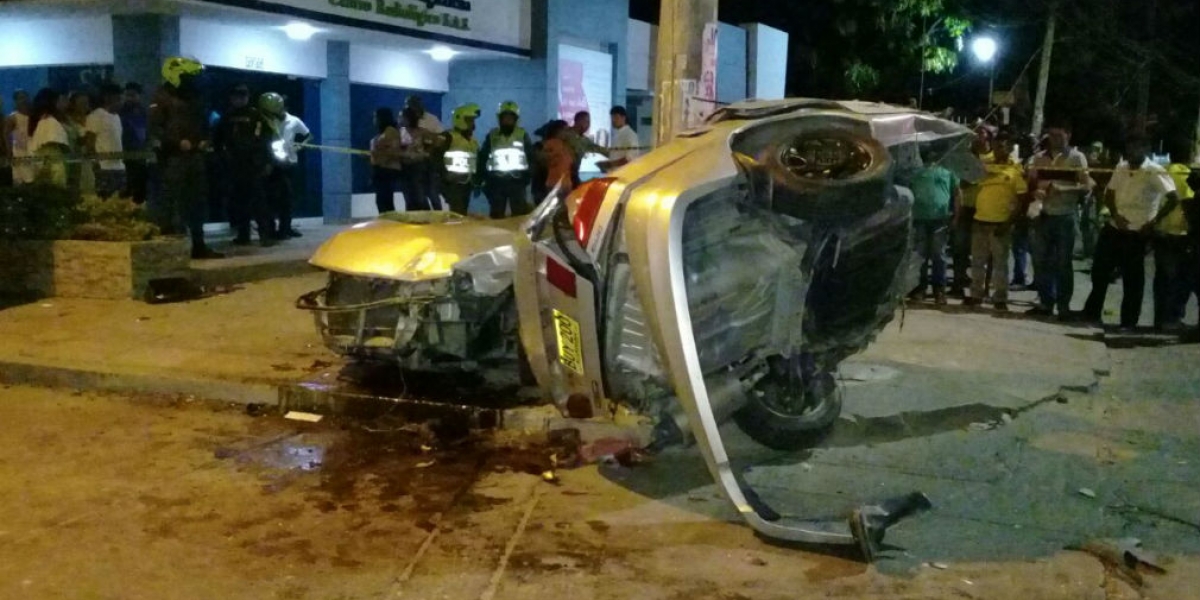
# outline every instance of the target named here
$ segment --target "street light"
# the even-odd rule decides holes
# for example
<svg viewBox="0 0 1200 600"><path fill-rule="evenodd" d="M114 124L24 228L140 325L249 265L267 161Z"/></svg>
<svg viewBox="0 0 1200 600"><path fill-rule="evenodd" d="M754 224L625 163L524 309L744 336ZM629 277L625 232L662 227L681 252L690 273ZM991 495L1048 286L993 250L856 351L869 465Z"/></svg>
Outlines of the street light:
<svg viewBox="0 0 1200 600"><path fill-rule="evenodd" d="M990 109L993 103L994 89L995 59L998 52L998 45L995 39L986 35L982 35L977 37L972 41L971 48L974 55L979 62L988 64L989 70L988 108Z"/></svg>

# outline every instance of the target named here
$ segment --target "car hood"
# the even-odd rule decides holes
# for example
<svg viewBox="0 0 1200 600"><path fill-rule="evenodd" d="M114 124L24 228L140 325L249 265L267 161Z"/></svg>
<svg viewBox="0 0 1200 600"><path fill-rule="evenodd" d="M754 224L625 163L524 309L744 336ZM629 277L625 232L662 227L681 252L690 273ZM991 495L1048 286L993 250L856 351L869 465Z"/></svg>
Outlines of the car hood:
<svg viewBox="0 0 1200 600"><path fill-rule="evenodd" d="M515 218L495 221L453 217L447 218L410 218L410 222L405 222L405 217L385 218L357 225L337 234L319 248L309 262L319 268L340 273L405 281L426 281L450 276L456 264L469 257L512 244L514 235L523 218Z"/></svg>

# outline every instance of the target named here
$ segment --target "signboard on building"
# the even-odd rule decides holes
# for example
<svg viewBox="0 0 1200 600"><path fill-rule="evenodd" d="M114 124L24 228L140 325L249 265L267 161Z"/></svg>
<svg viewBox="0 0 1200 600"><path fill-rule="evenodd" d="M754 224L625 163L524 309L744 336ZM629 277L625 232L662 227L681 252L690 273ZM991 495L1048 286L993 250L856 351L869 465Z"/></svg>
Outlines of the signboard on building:
<svg viewBox="0 0 1200 600"><path fill-rule="evenodd" d="M586 135L601 146L610 146L609 112L612 108L613 88L613 58L611 54L564 44L559 46L558 73L558 118L571 122L577 112L586 111L592 115L592 127ZM598 172L597 160L604 160L600 155L593 154L585 156L580 172Z"/></svg>
<svg viewBox="0 0 1200 600"><path fill-rule="evenodd" d="M397 28L396 33L439 39L471 45L476 42L497 50L528 50L530 46L530 0L257 0L253 2L245 0L203 0L208 2L225 5L257 8L261 4L279 5L281 13L319 21L324 20L355 27L355 20L365 26L380 25Z"/></svg>

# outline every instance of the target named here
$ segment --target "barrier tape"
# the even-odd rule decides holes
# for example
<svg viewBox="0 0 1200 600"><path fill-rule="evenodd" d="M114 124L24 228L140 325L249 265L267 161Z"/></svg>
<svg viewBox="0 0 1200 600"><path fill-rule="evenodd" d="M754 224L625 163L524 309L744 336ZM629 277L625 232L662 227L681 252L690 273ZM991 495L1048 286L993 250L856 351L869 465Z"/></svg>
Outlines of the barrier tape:
<svg viewBox="0 0 1200 600"><path fill-rule="evenodd" d="M107 160L142 160L148 162L157 162L157 154L152 151L131 151L129 152L115 152L69 155L62 156L42 155L33 155L21 157L0 157L0 167L14 166L32 163L41 163L48 162L70 164L84 163Z"/></svg>

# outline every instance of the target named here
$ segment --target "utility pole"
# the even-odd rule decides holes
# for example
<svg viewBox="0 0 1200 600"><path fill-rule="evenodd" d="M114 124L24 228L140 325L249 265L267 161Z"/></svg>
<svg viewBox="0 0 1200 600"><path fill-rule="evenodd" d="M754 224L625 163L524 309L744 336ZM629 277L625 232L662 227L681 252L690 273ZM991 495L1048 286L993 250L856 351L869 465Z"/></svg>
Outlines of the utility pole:
<svg viewBox="0 0 1200 600"><path fill-rule="evenodd" d="M1145 135L1147 131L1149 108L1151 79L1150 79L1153 62L1149 57L1149 50L1143 52L1143 60L1137 75L1137 102L1134 123L1134 130L1139 134ZM1144 44L1146 48L1151 48L1155 42L1155 38L1157 15L1157 1L1149 0L1147 8L1147 33Z"/></svg>
<svg viewBox="0 0 1200 600"><path fill-rule="evenodd" d="M717 22L717 0L662 0L657 45L657 58L655 68L655 111L656 145L662 145L673 139L676 134L685 129L685 101L694 101L686 96L695 94L703 69L703 41L705 25Z"/></svg>
<svg viewBox="0 0 1200 600"><path fill-rule="evenodd" d="M1040 137L1045 119L1045 105L1050 71L1052 63L1052 52L1055 40L1056 12L1057 2L1053 2L1050 6L1048 15L1040 65L1031 132L1035 137Z"/></svg>

